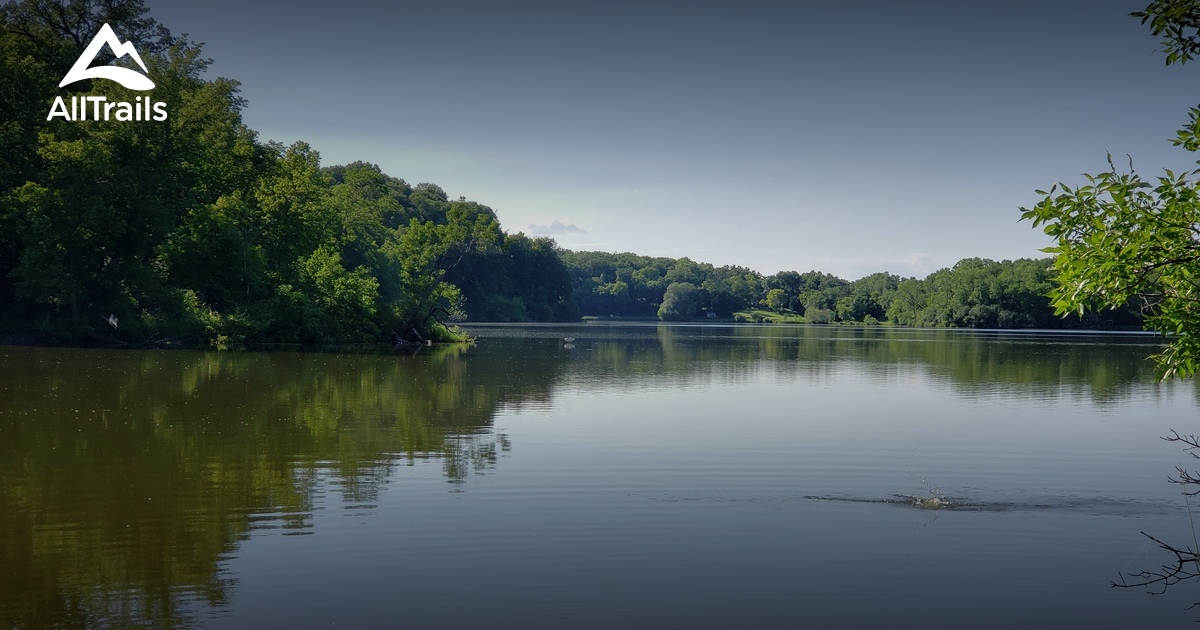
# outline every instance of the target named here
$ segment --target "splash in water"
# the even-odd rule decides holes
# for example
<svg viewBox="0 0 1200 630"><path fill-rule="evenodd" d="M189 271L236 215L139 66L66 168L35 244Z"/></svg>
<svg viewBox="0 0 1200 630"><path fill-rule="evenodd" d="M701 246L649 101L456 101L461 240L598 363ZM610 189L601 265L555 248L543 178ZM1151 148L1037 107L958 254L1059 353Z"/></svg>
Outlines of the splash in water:
<svg viewBox="0 0 1200 630"><path fill-rule="evenodd" d="M994 512L1061 510L1091 514L1130 517L1143 517L1148 514L1178 514L1183 512L1178 505L1168 500L1117 497L1105 495L1087 496L1070 495L1027 497L1006 500L972 499L961 497L947 497L938 493L927 495L894 494L885 498L860 497L840 495L806 495L804 499L849 503L892 505L933 511Z"/></svg>
<svg viewBox="0 0 1200 630"><path fill-rule="evenodd" d="M804 496L806 499L852 503L867 503L903 506L929 510L993 511L1005 511L1012 508L1012 504L1006 503L1000 503L982 504L959 500L948 499L941 496L917 496L897 494L889 498L869 498L811 495Z"/></svg>
<svg viewBox="0 0 1200 630"><path fill-rule="evenodd" d="M912 498L912 504L916 507L931 509L939 509L951 507L951 502L945 500L940 497L934 496L935 497L919 498Z"/></svg>

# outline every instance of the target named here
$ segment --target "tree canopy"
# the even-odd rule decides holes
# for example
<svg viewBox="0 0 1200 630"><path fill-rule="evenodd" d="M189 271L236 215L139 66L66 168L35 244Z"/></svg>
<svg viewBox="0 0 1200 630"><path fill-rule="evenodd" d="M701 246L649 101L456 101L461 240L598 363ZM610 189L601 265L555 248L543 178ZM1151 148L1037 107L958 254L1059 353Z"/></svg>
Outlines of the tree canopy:
<svg viewBox="0 0 1200 630"><path fill-rule="evenodd" d="M1080 280L1067 262L1081 258L1089 224L1061 222L1052 214L1073 202L1079 216L1108 185L1117 204L1139 203L1133 216L1098 220L1133 226L1150 216L1171 219L1141 241L1121 241L1142 260L1101 267L1108 293L1078 293L1092 303L1122 305L1121 292L1136 281L1158 290L1137 293L1155 309L1154 325L1186 338L1189 328L1169 327L1191 313L1190 265L1171 265L1190 256L1194 188L1187 177L1172 174L1151 192L1135 176L1100 176L1101 188L1075 189L1030 212L1037 223L1069 235L1059 271L1044 261L991 261L968 259L921 280L880 272L852 282L817 270L766 275L745 267L633 254L561 250L553 240L503 232L495 209L476 201L452 197L434 182L411 184L366 161L323 166L318 149L300 141L287 146L263 139L241 119L247 104L235 80L209 77L201 46L155 22L141 0L21 0L0 8L0 228L0 336L46 340L149 344L171 341L293 343L377 342L449 336L443 321L571 321L583 316L672 319L722 317L763 307L813 322L879 322L913 326L1035 327L1126 325L1140 321L1131 309L1060 320L1045 295L1059 281ZM123 123L46 117L55 97L105 96L112 101L133 101L141 94L100 78L57 87L59 82L103 22L137 47L156 86L151 94L171 113L166 119ZM1176 47L1179 62L1188 61L1195 31L1174 29L1197 13L1174 13L1181 3L1154 3L1147 18ZM1190 149L1199 148L1197 109L1176 143Z"/></svg>
<svg viewBox="0 0 1200 630"><path fill-rule="evenodd" d="M1195 178L1200 170L1182 174L1167 170L1159 177L1146 180L1134 170L1131 158L1127 169L1118 168L1108 155L1109 171L1084 177L1085 183L1076 187L1060 183L1037 193L1044 198L1032 208L1022 208L1023 216L1053 238L1056 244L1044 250L1054 255L1057 274L1051 296L1058 314L1137 305L1146 315L1146 326L1169 337L1168 349L1156 356L1162 378L1193 376L1200 364L1200 212L1200 184ZM1154 0L1145 10L1131 14L1150 25L1152 34L1162 38L1167 64L1184 64L1200 52L1200 3L1195 0ZM1192 108L1186 122L1172 143L1193 152L1200 148L1200 108Z"/></svg>
<svg viewBox="0 0 1200 630"><path fill-rule="evenodd" d="M0 7L0 142L0 241L0 329L56 339L150 344L156 340L318 343L444 337L442 321L471 314L492 315L498 302L511 306L510 320L577 318L554 242L505 236L491 207L461 198L454 201L435 183L409 184L364 161L323 168L318 151L302 141L288 146L263 141L241 121L245 101L235 80L204 77L211 62L201 55L201 45L175 35L151 18L141 0L25 0ZM58 96L105 96L111 101L133 102L141 95L105 79L84 80L59 89L58 82L104 22L138 49L155 84L151 97L166 104L167 119L129 123L47 118L47 106ZM468 271L488 267L490 260L488 283Z"/></svg>

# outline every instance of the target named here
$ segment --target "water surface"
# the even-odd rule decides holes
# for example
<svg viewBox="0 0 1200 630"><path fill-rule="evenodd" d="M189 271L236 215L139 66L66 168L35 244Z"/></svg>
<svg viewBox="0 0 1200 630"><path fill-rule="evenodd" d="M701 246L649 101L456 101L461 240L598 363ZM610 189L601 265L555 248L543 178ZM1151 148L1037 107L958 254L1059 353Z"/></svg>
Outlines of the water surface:
<svg viewBox="0 0 1200 630"><path fill-rule="evenodd" d="M1158 439L1170 429L1196 431L1197 399L1193 383L1156 383L1146 356L1159 348L1150 336L937 331L781 326L573 326L474 326L477 345L406 354L271 353L0 348L0 627L458 627L476 623L505 627L1014 627L1166 627L1200 618L1185 606L1200 599L1195 583L1180 584L1159 597L1108 587L1111 579L1168 561L1139 531L1184 545L1191 541L1188 505L1166 478L1177 463L1192 464L1180 447Z"/></svg>

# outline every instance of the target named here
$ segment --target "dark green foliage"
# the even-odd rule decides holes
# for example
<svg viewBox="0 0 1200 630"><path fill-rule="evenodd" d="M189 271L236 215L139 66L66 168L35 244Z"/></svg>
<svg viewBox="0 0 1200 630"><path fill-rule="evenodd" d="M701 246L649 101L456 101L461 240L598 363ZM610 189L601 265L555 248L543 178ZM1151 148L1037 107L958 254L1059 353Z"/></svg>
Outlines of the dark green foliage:
<svg viewBox="0 0 1200 630"><path fill-rule="evenodd" d="M748 268L626 253L562 251L549 239L503 234L492 208L461 198L454 200L435 183L409 184L364 161L322 168L318 152L301 141L289 146L263 141L241 121L244 106L237 81L205 78L210 62L195 43L177 37L149 17L141 0L25 0L0 7L0 242L0 333L141 343L163 340L319 343L445 337L441 322L463 317L483 321L570 321L584 315L684 320L709 314L724 318L759 306L806 315L810 321L872 321L888 317L898 324L928 326L1038 327L1135 323L1137 315L1128 309L1064 320L1057 318L1045 295L1055 285L1046 261L993 262L970 259L921 281L880 273L852 282L819 272L786 271L767 278ZM156 84L152 98L166 103L170 116L164 121L129 123L45 120L53 97L93 94L128 102L140 95L108 80L82 81L60 89L56 85L103 22L136 45ZM1194 186L1174 176L1154 190L1165 210L1179 210L1184 224L1193 226ZM1173 272L1119 267L1100 261L1092 273L1107 273L1110 280L1150 279L1164 286L1177 279ZM1097 181L1118 203L1143 199L1148 184L1115 176ZM1038 212L1094 204L1090 187L1040 205ZM1170 325L1192 311L1158 299L1160 325L1177 333L1191 330ZM1200 145L1196 110L1177 143L1191 149ZM1066 235L1087 230L1040 213L1034 220ZM1087 278L1064 261L1059 283ZM1145 265L1156 265L1166 250L1142 247ZM1190 42L1189 32L1161 31L1163 35ZM1176 4L1155 3L1147 11L1162 13ZM1113 305L1107 296L1092 292L1095 302Z"/></svg>
<svg viewBox="0 0 1200 630"><path fill-rule="evenodd" d="M799 312L804 309L800 303L799 296L802 291L802 285L800 274L794 271L784 271L764 279L768 293L775 291L772 308L791 310Z"/></svg>
<svg viewBox="0 0 1200 630"><path fill-rule="evenodd" d="M731 316L733 312L755 306L764 296L763 278L759 273L743 267L733 266L716 267L707 263L697 263L688 259L655 258L628 253L584 252L565 251L560 254L570 273L576 303L584 316L656 317L667 289L673 283L690 283L697 289L697 309L724 317Z"/></svg>
<svg viewBox="0 0 1200 630"><path fill-rule="evenodd" d="M688 319L712 311L723 317L761 305L779 312L795 312L813 323L890 321L903 326L1009 328L1137 327L1141 321L1136 310L1125 308L1079 317L1058 317L1047 296L1053 286L1050 260L993 261L967 258L951 268L935 272L924 280L906 279L882 271L851 282L826 273L785 271L765 278L753 271L739 267L718 267L685 259L654 258L627 253L579 252L564 251L560 253L572 278L575 300L583 315ZM667 287L675 283L690 283L689 298L695 300L694 313L674 303L665 311Z"/></svg>
<svg viewBox="0 0 1200 630"><path fill-rule="evenodd" d="M699 298L699 291L695 285L689 282L679 282L669 284L657 313L658 318L664 321L686 321L696 317Z"/></svg>
<svg viewBox="0 0 1200 630"><path fill-rule="evenodd" d="M951 268L939 270L922 281L906 280L900 286L899 295L888 312L889 318L900 325L930 327L1020 328L1055 327L1058 321L1044 296L1050 289L1048 261L997 262L981 259L964 259ZM1028 302L1040 302L1040 308L1030 312Z"/></svg>
<svg viewBox="0 0 1200 630"><path fill-rule="evenodd" d="M1104 317L1060 317L1047 296L1055 285L1051 259L1004 261L998 262L984 259L972 258L962 260L953 267L936 271L923 280L904 279L896 287L887 314L888 318L900 325L926 327L1028 328L1133 327L1140 322L1135 312L1126 308L1111 312Z"/></svg>
<svg viewBox="0 0 1200 630"><path fill-rule="evenodd" d="M724 266L724 267L709 269L700 287L704 310L723 316L729 316L734 312L748 308L758 303L763 297L763 279L760 274L747 268L736 266Z"/></svg>
<svg viewBox="0 0 1200 630"><path fill-rule="evenodd" d="M412 206L416 218L426 221L439 222L443 220L449 207L448 197L444 190L435 184L421 183L409 194L409 200Z"/></svg>
<svg viewBox="0 0 1200 630"><path fill-rule="evenodd" d="M384 174L378 165L358 161L347 165L337 165L323 168L322 173L329 177L341 195L345 195L350 200L363 202L377 206L377 213L383 225L389 228L395 229L407 224L412 218L418 218L408 196L414 191L404 180Z"/></svg>
<svg viewBox="0 0 1200 630"><path fill-rule="evenodd" d="M124 40L132 41L140 51L161 52L167 49L175 40L165 27L146 15L148 11L142 0L25 0L20 2L10 2L0 8L0 19L16 33L45 50L65 47L74 49L74 55L78 55L101 26L106 23L121 33Z"/></svg>
<svg viewBox="0 0 1200 630"><path fill-rule="evenodd" d="M570 274L572 282L572 293L581 314L597 316L654 317L667 286L671 283L665 278L676 262L669 258L654 258L628 253L617 254L585 251L577 252L563 251L562 258Z"/></svg>
<svg viewBox="0 0 1200 630"><path fill-rule="evenodd" d="M1161 38L1166 65L1183 64L1195 58L1200 52L1200 3L1196 0L1153 0L1146 8L1131 15L1140 19L1142 23L1150 25L1152 35Z"/></svg>
<svg viewBox="0 0 1200 630"><path fill-rule="evenodd" d="M553 240L544 237L532 239L522 234L505 236L499 248L488 253L469 257L449 276L451 282L461 288L465 299L464 309L469 320L479 321L515 322L520 321L577 321L580 315L571 295L572 290L571 279Z"/></svg>
<svg viewBox="0 0 1200 630"><path fill-rule="evenodd" d="M776 300L783 304L783 308L803 314L809 309L821 309L833 311L838 301L849 294L851 283L832 275L814 271L806 272L802 274L794 271L785 271L765 279L765 285L768 290L779 290Z"/></svg>
<svg viewBox="0 0 1200 630"><path fill-rule="evenodd" d="M827 323L832 321L859 322L868 317L883 319L893 298L900 278L882 271L853 282L847 281L832 275L814 271L800 273L793 271L785 271L765 278L764 284L767 289L763 304L769 308L779 311L790 311L804 315L809 322Z"/></svg>
<svg viewBox="0 0 1200 630"><path fill-rule="evenodd" d="M810 309L833 310L838 300L846 296L850 289L850 283L830 274L825 274L814 271L801 274L801 293L797 296L805 314Z"/></svg>
<svg viewBox="0 0 1200 630"><path fill-rule="evenodd" d="M883 272L879 272L852 282L849 295L838 300L836 304L835 315L839 321L859 321L866 322L868 317L877 320L885 318L888 306L892 303L900 280L899 276Z"/></svg>
<svg viewBox="0 0 1200 630"><path fill-rule="evenodd" d="M462 294L452 281L470 282L457 268L475 257L481 267L499 261L505 290L475 283L477 302L508 305L511 318L548 320L578 317L570 296L570 281L552 241L512 237L505 241L493 210L462 198L453 202L434 184L409 185L364 162L321 169L318 152L301 141L290 146L262 142L240 120L245 103L234 80L202 78L211 62L200 55L200 46L174 36L147 15L141 0L27 0L0 8L0 228L0 303L4 330L56 337L144 343L161 339L312 343L441 337L439 320L458 314ZM57 83L103 22L136 45L155 83L152 99L166 103L167 120L127 122L45 120L54 97L92 93L128 103L140 95L108 80L83 81L59 90Z"/></svg>

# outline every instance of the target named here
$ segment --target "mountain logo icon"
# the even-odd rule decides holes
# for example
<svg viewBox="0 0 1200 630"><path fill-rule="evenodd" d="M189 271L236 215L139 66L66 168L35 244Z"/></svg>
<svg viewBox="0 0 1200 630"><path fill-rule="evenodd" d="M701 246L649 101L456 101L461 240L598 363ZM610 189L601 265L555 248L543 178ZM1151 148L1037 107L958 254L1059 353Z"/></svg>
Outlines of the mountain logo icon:
<svg viewBox="0 0 1200 630"><path fill-rule="evenodd" d="M142 91L151 90L156 86L148 77L131 69L112 65L104 65L89 67L106 43L118 59L127 55L131 57L144 72L149 72L132 43L128 42L122 43L109 25L105 23L88 45L59 85L60 88L81 80L96 78L102 78L116 81L128 89Z"/></svg>

